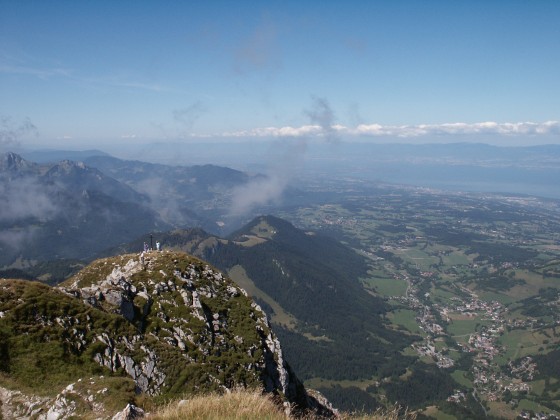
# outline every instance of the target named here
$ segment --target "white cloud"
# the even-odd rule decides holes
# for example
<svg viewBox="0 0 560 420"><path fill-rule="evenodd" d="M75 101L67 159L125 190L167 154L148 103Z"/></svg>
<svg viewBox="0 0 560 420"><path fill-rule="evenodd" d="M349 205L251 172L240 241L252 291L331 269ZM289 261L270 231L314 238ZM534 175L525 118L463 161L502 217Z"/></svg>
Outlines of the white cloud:
<svg viewBox="0 0 560 420"><path fill-rule="evenodd" d="M313 136L318 135L322 132L322 128L318 125L307 125L299 127L293 127L289 126L281 127L272 127L258 128L234 132L227 132L222 135L225 137L296 137Z"/></svg>
<svg viewBox="0 0 560 420"><path fill-rule="evenodd" d="M394 126L384 126L377 124L373 124L369 125L363 124L350 131L353 134L369 136L381 136L414 137L432 135L472 135L483 134L508 135L547 135L560 133L560 123L556 121L550 121L542 123L527 122L509 123L490 122L470 123L459 123L429 124Z"/></svg>
<svg viewBox="0 0 560 420"><path fill-rule="evenodd" d="M352 136L391 137L405 138L427 136L486 135L490 134L494 135L509 136L529 135L534 136L560 134L560 121L549 121L541 123L530 122L500 123L489 121L477 123L451 123L435 124L401 125L361 124L353 128L337 124L330 126L331 131L340 135ZM281 127L268 127L221 134L225 137L320 137L325 136L325 128L320 125L305 125L298 127L285 126Z"/></svg>
<svg viewBox="0 0 560 420"><path fill-rule="evenodd" d="M290 180L288 175L278 173L270 176L255 179L243 185L237 187L233 189L232 201L230 209L230 214L236 216L245 215L254 208L260 206L278 202L282 194L286 188Z"/></svg>
<svg viewBox="0 0 560 420"><path fill-rule="evenodd" d="M37 129L30 119L26 118L21 123L17 123L9 117L0 115L0 151L5 147L13 147L19 145L20 139L31 134L37 134Z"/></svg>
<svg viewBox="0 0 560 420"><path fill-rule="evenodd" d="M58 210L53 201L51 196L44 186L32 179L24 178L17 178L8 182L4 178L0 184L0 223L10 222L17 226L17 222L29 218L35 218L42 221L47 220L57 214Z"/></svg>

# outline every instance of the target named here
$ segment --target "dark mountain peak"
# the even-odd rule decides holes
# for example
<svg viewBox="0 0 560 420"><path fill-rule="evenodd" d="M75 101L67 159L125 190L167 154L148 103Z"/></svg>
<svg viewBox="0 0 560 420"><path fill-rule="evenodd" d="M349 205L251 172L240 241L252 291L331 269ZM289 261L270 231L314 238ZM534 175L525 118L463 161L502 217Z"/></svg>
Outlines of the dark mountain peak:
<svg viewBox="0 0 560 420"><path fill-rule="evenodd" d="M22 153L23 156L30 161L42 164L51 164L59 162L63 160L80 161L84 161L93 156L110 156L106 153L95 149L91 150L77 151L61 150L41 149L43 150L38 150Z"/></svg>
<svg viewBox="0 0 560 420"><path fill-rule="evenodd" d="M45 179L62 183L68 186L76 186L80 189L89 188L94 184L102 183L102 181L108 177L95 168L90 167L79 161L63 160L55 164L49 165L44 175Z"/></svg>
<svg viewBox="0 0 560 420"><path fill-rule="evenodd" d="M0 155L0 171L9 171L11 172L26 171L33 168L35 165L32 163L27 161L17 154L12 152L7 152Z"/></svg>
<svg viewBox="0 0 560 420"><path fill-rule="evenodd" d="M243 240L249 237L256 237L268 240L272 239L277 240L283 240L280 238L293 238L294 236L306 236L306 233L297 228L289 222L283 219L270 215L263 215L257 217L240 229L229 236L230 239L237 241Z"/></svg>
<svg viewBox="0 0 560 420"><path fill-rule="evenodd" d="M126 161L110 155L97 155L88 157L84 160L88 165L96 167L100 165L117 165L125 163L143 164L145 162L133 161Z"/></svg>
<svg viewBox="0 0 560 420"><path fill-rule="evenodd" d="M84 190L102 192L107 195L121 201L140 203L146 200L146 197L136 191L127 185L105 174L96 168L91 167L80 161L63 160L56 164L51 166L44 176L48 180L64 187L77 194L82 194Z"/></svg>
<svg viewBox="0 0 560 420"><path fill-rule="evenodd" d="M101 173L93 168L87 167L84 163L80 161L62 160L56 164L51 167L47 173L48 176L61 176L68 175L74 173L86 172L93 171Z"/></svg>

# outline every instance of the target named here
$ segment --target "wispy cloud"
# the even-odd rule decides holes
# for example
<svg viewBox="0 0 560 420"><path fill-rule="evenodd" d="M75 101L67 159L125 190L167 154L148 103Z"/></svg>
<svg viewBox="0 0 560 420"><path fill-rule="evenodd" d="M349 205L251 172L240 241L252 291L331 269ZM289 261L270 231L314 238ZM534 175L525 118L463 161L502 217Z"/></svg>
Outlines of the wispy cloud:
<svg viewBox="0 0 560 420"><path fill-rule="evenodd" d="M0 152L5 148L18 146L22 137L30 135L37 134L37 129L28 117L19 124L9 117L0 115Z"/></svg>
<svg viewBox="0 0 560 420"><path fill-rule="evenodd" d="M335 119L334 112L326 98L312 97L312 107L304 112L308 116L312 124L317 125L321 128L321 135L329 142L337 142L340 140L339 133L334 122Z"/></svg>
<svg viewBox="0 0 560 420"><path fill-rule="evenodd" d="M249 213L253 208L280 201L284 192L292 180L296 177L302 167L307 147L307 140L310 135L322 136L329 142L338 138L333 128L334 113L330 107L327 100L313 97L310 109L304 111L313 125L294 130L283 130L284 135L274 137L295 137L295 141L285 142L276 142L272 145L275 150L275 161L268 166L268 174L264 177L257 178L242 186L235 189L232 196L231 215L237 216ZM269 133L274 133L274 129L267 129Z"/></svg>
<svg viewBox="0 0 560 420"><path fill-rule="evenodd" d="M121 78L103 78L89 79L85 78L81 81L87 82L92 84L105 85L118 88L126 88L142 90L150 91L155 92L164 92L171 91L171 89L156 83L147 83L131 81L122 80Z"/></svg>
<svg viewBox="0 0 560 420"><path fill-rule="evenodd" d="M128 75L115 75L89 76L81 74L73 69L57 65L44 65L37 63L37 60L32 57L28 56L14 58L9 56L4 55L0 57L0 73L34 77L43 80L58 78L66 79L67 81L90 86L104 86L118 88L122 88L144 90L156 92L164 92L173 90L156 83L138 81L134 76Z"/></svg>
<svg viewBox="0 0 560 420"><path fill-rule="evenodd" d="M242 41L242 42L234 52L234 67L237 72L242 74L251 71L260 71L264 70L269 71L277 69L281 66L280 54L277 41L278 37L277 27L268 16L264 16L247 38Z"/></svg>
<svg viewBox="0 0 560 420"><path fill-rule="evenodd" d="M0 73L10 74L25 75L33 76L45 80L54 77L71 77L71 70L62 68L38 68L16 65L0 64Z"/></svg>
<svg viewBox="0 0 560 420"><path fill-rule="evenodd" d="M43 221L51 217L58 212L56 207L49 192L45 190L45 186L41 184L34 179L28 178L17 178L8 182L4 182L0 183L0 223L11 222L17 225L16 222L24 220L31 217Z"/></svg>
<svg viewBox="0 0 560 420"><path fill-rule="evenodd" d="M179 124L180 130L183 134L189 134L192 130L194 125L203 114L207 112L205 105L201 101L197 101L184 108L178 109L173 110L173 118L176 124Z"/></svg>
<svg viewBox="0 0 560 420"><path fill-rule="evenodd" d="M254 178L246 184L236 187L232 193L232 200L230 210L230 215L235 216L246 215L255 208L273 203L279 203L284 192L291 182L299 173L304 164L303 159L306 152L307 146L306 142L302 137L293 142L276 142L272 145L273 149L274 160L269 163L266 175Z"/></svg>
<svg viewBox="0 0 560 420"><path fill-rule="evenodd" d="M360 124L355 127L349 127L338 124L327 125L323 124L304 125L297 127L287 126L258 128L247 130L223 133L223 137L271 137L275 138L284 137L326 137L330 136L377 137L395 137L404 138L428 136L476 135L490 134L506 136L530 135L535 136L560 134L560 121L548 121L541 123L529 122L505 123L491 122L469 123L459 123L404 125Z"/></svg>

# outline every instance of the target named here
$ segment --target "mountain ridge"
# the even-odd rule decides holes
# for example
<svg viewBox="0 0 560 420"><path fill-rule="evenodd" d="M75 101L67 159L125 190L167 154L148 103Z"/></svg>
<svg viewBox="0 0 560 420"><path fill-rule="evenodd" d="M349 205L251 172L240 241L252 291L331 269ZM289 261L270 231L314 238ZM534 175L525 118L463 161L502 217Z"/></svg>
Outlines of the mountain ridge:
<svg viewBox="0 0 560 420"><path fill-rule="evenodd" d="M39 411L45 413L55 407L53 390L68 385L66 389L79 404L58 410L60 415L81 415L87 412L82 398L72 390L80 377L95 376L94 382L105 383L103 377L133 381L135 387L126 386L125 398L138 402L134 394L170 396L240 387L247 388L260 387L292 405L294 410L314 410L322 415L333 415L333 411L307 392L284 359L280 343L270 328L265 314L237 285L204 262L184 253L152 251L141 255L131 254L97 260L55 289L29 281L0 280L0 351L3 361L0 365L0 385L50 396ZM44 377L50 388L45 388L37 378ZM29 358L36 359L35 363L28 364ZM103 405L103 398L99 397L99 404Z"/></svg>
<svg viewBox="0 0 560 420"><path fill-rule="evenodd" d="M417 358L404 355L401 351L419 337L385 327L384 317L388 309L385 301L364 289L360 279L367 274L368 266L366 259L353 250L333 239L311 231L302 231L286 221L272 216L260 216L226 238L214 236L200 229L179 230L159 234L157 238L164 249L182 250L212 263L245 288L258 303L265 309L291 363L304 381L322 378L327 381L367 381L376 376L382 377L403 374ZM345 393L357 394L358 389L331 388L321 390L328 398ZM139 238L131 244L129 249L139 249L143 241ZM370 399L368 410L374 410L378 405ZM350 410L364 407L344 407Z"/></svg>
<svg viewBox="0 0 560 420"><path fill-rule="evenodd" d="M0 267L11 268L34 264L38 261L59 258L88 258L110 245L124 242L144 232L167 229L171 226L161 220L156 212L141 203L148 199L127 186L82 163L63 161L56 164L42 165L28 162L19 155L10 153L1 155L0 185Z"/></svg>

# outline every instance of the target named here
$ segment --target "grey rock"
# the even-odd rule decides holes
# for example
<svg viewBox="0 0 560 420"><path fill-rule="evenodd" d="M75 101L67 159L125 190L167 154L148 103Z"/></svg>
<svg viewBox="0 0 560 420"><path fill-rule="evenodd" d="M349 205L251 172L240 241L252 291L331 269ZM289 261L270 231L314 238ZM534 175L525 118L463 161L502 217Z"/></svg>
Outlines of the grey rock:
<svg viewBox="0 0 560 420"><path fill-rule="evenodd" d="M111 420L133 420L138 418L142 418L145 416L145 412L140 408L130 404L128 404L122 411L114 415Z"/></svg>

